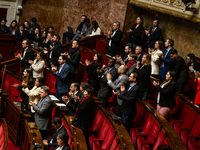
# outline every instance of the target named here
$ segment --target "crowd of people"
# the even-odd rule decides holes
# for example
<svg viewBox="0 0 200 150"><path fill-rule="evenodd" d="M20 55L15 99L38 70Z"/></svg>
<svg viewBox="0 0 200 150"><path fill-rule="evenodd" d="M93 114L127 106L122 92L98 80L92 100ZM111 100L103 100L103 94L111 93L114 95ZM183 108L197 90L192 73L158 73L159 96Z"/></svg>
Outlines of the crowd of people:
<svg viewBox="0 0 200 150"><path fill-rule="evenodd" d="M53 25L41 33L40 26L36 23L38 19L32 18L30 24L28 20L18 28L17 21L13 20L9 28L5 25L7 20L2 19L0 28L5 33L14 34L18 40L22 42L23 53L15 56L22 61L22 68L21 75L23 80L21 85L12 85L18 88L21 92L22 103L25 110L30 110L37 127L40 129L43 139L46 139L45 132L50 122L50 118L53 105L51 100L48 95L49 91L48 87L44 85L44 78L45 60L47 63L47 69L51 69L56 78L56 97L68 107L68 115L74 116L73 125L81 128L86 138L87 143L88 138L87 131L91 124L92 110L94 103L92 96L94 92L98 92L97 96L103 103L103 107L107 108L109 100L114 94L117 102L115 114L122 118L123 124L129 132L130 130L131 121L137 112L136 104L138 97L145 102L148 98L151 88L150 78L153 78L153 84L158 93L157 100L157 112L166 118L171 111L176 106L175 97L176 92L183 94L185 88L189 81L189 76L188 71L195 74L196 81L198 82L198 91L200 88L200 64L195 61L195 55L191 53L187 55L186 61L179 55L177 50L173 48L174 43L173 39L167 38L165 42L159 40L162 32L159 26L159 19L154 19L152 27L148 30L144 30L142 17L138 17L135 24L126 32L131 35L124 51L126 55L122 58L119 53L120 42L122 38L122 32L120 29L120 22L114 21L112 31L108 31L107 37L108 41L107 49L107 53L110 57L108 64L102 64L102 54L98 53L95 54L92 62L86 59L85 61L88 78L88 82L77 83L75 77L78 72L79 63L81 58L81 54L79 50L79 39L101 34L101 30L96 21L90 22L86 15L82 15L80 24L75 31L64 32L62 44L60 42L60 36L54 32ZM62 53L62 45L67 41L72 43L72 49L68 52ZM53 118L52 123L55 128L61 130L62 126L59 118ZM39 51L35 59L32 51L30 47L31 44L35 44ZM143 48L140 44L144 32L147 39L145 46L145 52L143 52ZM56 139L44 140L44 145L49 146L56 141ZM57 141L61 140L64 144L66 140L62 134L57 135ZM195 104L200 105L200 96L198 92L195 100ZM44 59L44 54L48 54L47 59Z"/></svg>

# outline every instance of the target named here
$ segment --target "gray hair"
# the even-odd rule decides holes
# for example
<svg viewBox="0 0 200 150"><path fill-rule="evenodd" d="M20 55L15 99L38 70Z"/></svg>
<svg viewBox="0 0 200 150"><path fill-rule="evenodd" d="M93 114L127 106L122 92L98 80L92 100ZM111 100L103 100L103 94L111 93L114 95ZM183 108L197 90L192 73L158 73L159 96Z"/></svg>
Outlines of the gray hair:
<svg viewBox="0 0 200 150"><path fill-rule="evenodd" d="M113 22L118 25L117 26L121 27L120 26L120 22L118 21Z"/></svg>
<svg viewBox="0 0 200 150"><path fill-rule="evenodd" d="M42 88L41 89L45 90L44 91L44 92L49 93L49 87L45 85L40 87Z"/></svg>
<svg viewBox="0 0 200 150"><path fill-rule="evenodd" d="M141 50L142 50L142 46L138 46L140 45L136 46L137 47Z"/></svg>

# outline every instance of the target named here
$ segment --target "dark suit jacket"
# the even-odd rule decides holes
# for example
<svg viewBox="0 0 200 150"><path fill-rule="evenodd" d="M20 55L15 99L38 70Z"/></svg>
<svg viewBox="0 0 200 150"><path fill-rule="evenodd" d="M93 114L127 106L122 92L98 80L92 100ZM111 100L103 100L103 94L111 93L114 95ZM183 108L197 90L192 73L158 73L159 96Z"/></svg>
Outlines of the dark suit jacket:
<svg viewBox="0 0 200 150"><path fill-rule="evenodd" d="M151 34L153 27L151 27L149 31L150 36L149 34L148 39L149 42L146 43L146 47L149 48L154 48L154 45L157 40L159 40L160 35L161 37L161 32L162 32L160 28L158 26L155 31Z"/></svg>
<svg viewBox="0 0 200 150"><path fill-rule="evenodd" d="M126 115L135 115L137 113L136 104L139 94L139 88L138 84L135 84L130 90L124 93L119 95L118 98L122 100L123 100L121 107L121 112Z"/></svg>
<svg viewBox="0 0 200 150"><path fill-rule="evenodd" d="M28 62L29 60L33 60L34 54L31 48L29 47L26 52L25 55L25 57L24 55L21 63L22 70L21 73L22 75L23 71L23 70L30 67L30 64ZM24 51L24 49L22 53L23 55Z"/></svg>
<svg viewBox="0 0 200 150"><path fill-rule="evenodd" d="M141 69L140 69L142 65L143 64L140 64L140 68L138 70L137 68L135 69L136 71L139 75L140 79L138 84L140 88L141 93L142 92L145 92L150 91L151 85L150 81L151 69L151 65L147 65L145 66Z"/></svg>
<svg viewBox="0 0 200 150"><path fill-rule="evenodd" d="M9 27L5 26L3 32L5 34L10 34L9 29ZM1 27L2 27L0 24L0 29L1 31Z"/></svg>
<svg viewBox="0 0 200 150"><path fill-rule="evenodd" d="M59 57L62 51L62 46L60 42L57 42L54 46L52 50L52 55L51 61L54 66L58 66L59 65L58 60ZM49 53L47 60L48 61L51 59L49 58L50 52L51 50L48 50L48 55Z"/></svg>
<svg viewBox="0 0 200 150"><path fill-rule="evenodd" d="M140 45L141 39L142 34L144 30L144 27L140 24L141 25L137 28L135 28L137 24L134 24L131 29L132 30L129 40L129 42L133 44Z"/></svg>
<svg viewBox="0 0 200 150"><path fill-rule="evenodd" d="M17 31L16 29L15 36L17 40L23 42L21 41L25 38L28 38L29 40L29 32L25 30L24 29L23 35L20 34L20 30L18 29Z"/></svg>
<svg viewBox="0 0 200 150"><path fill-rule="evenodd" d="M99 99L104 98L110 98L112 95L112 88L106 83L108 82L106 77L105 75L101 78L100 83L100 87L98 91L98 97ZM113 82L117 79L118 75L117 71L114 66L109 72L111 74L112 78L112 82ZM105 69L105 73L106 72L110 69L109 67Z"/></svg>
<svg viewBox="0 0 200 150"><path fill-rule="evenodd" d="M61 149L64 150L71 150L70 146L68 144L64 144L66 145ZM53 149L54 150L55 150L60 146L58 146Z"/></svg>
<svg viewBox="0 0 200 150"><path fill-rule="evenodd" d="M141 63L143 55L143 54L142 52L135 62L140 61L140 63Z"/></svg>
<svg viewBox="0 0 200 150"><path fill-rule="evenodd" d="M177 76L177 84L187 83L189 80L189 76L187 67L185 62L183 58L179 56L174 60L172 67L173 65L173 70L176 72Z"/></svg>
<svg viewBox="0 0 200 150"><path fill-rule="evenodd" d="M200 64L198 62L194 61L193 68L194 70L200 72ZM191 66L190 64L188 67L188 71L189 70L189 66ZM193 71L193 73L194 73L194 72Z"/></svg>
<svg viewBox="0 0 200 150"><path fill-rule="evenodd" d="M81 54L78 48L77 51L72 54L68 60L68 64L69 64L71 70L71 74L77 74L78 73L79 63L81 58Z"/></svg>
<svg viewBox="0 0 200 150"><path fill-rule="evenodd" d="M67 132L64 125L63 124L62 127L59 130L57 130L53 133L53 135L51 136L51 138L47 139L47 142L48 142L48 147L55 147L58 146L58 143L57 143L57 136L59 132L66 132L67 135ZM52 142L51 141L52 141ZM51 142L51 143L50 143Z"/></svg>
<svg viewBox="0 0 200 150"><path fill-rule="evenodd" d="M111 50L116 52L117 54L119 51L119 49L122 36L122 31L119 29L118 29L115 34L112 38L111 37L107 39L109 40L112 40L111 45ZM111 31L114 32L114 30Z"/></svg>
<svg viewBox="0 0 200 150"><path fill-rule="evenodd" d="M70 82L70 69L69 65L65 63L63 67L62 68L61 72L59 74L59 71L61 66L59 66L58 71L56 74L54 74L56 78L56 89L57 89L59 93L67 93L69 92Z"/></svg>
<svg viewBox="0 0 200 150"><path fill-rule="evenodd" d="M156 87L156 91L160 92L160 96L159 105L163 107L174 107L176 106L175 95L177 88L176 83L171 81L162 88L159 86Z"/></svg>
<svg viewBox="0 0 200 150"><path fill-rule="evenodd" d="M92 121L92 116L91 114L94 106L94 102L93 98L88 98L90 99L85 100L82 104L81 106L79 101L77 102L76 103L77 108L78 106L77 122L77 126L80 127L84 127L88 128L91 125Z"/></svg>

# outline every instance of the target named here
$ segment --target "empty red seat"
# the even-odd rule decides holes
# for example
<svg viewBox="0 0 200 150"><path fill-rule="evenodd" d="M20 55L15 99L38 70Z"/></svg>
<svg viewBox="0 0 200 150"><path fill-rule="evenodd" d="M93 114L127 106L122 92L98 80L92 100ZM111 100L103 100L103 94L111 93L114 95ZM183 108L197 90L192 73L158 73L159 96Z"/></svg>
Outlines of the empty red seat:
<svg viewBox="0 0 200 150"><path fill-rule="evenodd" d="M108 58L104 58L103 56L102 60L102 64L105 65L106 65L107 68L108 66L109 59Z"/></svg>
<svg viewBox="0 0 200 150"><path fill-rule="evenodd" d="M175 131L179 134L179 137L181 135L181 131L184 129L191 129L193 126L197 117L197 113L192 109L190 108L186 117L183 122L178 123L174 123L174 127Z"/></svg>
<svg viewBox="0 0 200 150"><path fill-rule="evenodd" d="M14 81L15 79L9 75L7 73L5 79L3 82L3 84L2 89L8 92L10 92L11 89Z"/></svg>
<svg viewBox="0 0 200 150"><path fill-rule="evenodd" d="M138 150L141 150L143 145L146 144L153 145L157 138L160 128L160 127L155 121L154 124L149 134L150 135L143 136L139 136L137 139L137 144Z"/></svg>
<svg viewBox="0 0 200 150"><path fill-rule="evenodd" d="M116 150L118 146L118 145L120 142L118 138L116 137L115 137L110 148L110 150Z"/></svg>
<svg viewBox="0 0 200 150"><path fill-rule="evenodd" d="M10 92L9 96L10 100L15 101L19 101L19 99L18 98L21 92L15 87L12 86ZM15 79L14 80L13 84L21 84L21 82Z"/></svg>
<svg viewBox="0 0 200 150"><path fill-rule="evenodd" d="M61 119L62 125L64 125L67 131L69 137L68 144L71 145L72 141L72 136L70 131L66 123L62 117Z"/></svg>
<svg viewBox="0 0 200 150"><path fill-rule="evenodd" d="M106 54L106 52L107 42L100 40L99 40L96 46L95 50L100 53L105 54Z"/></svg>
<svg viewBox="0 0 200 150"><path fill-rule="evenodd" d="M51 79L51 74L46 71L44 73L45 81L45 85L48 85Z"/></svg>
<svg viewBox="0 0 200 150"><path fill-rule="evenodd" d="M199 128L200 122L200 116L197 116L197 118L192 128L191 129L191 130L186 129L188 130L183 130L181 133L181 138L183 142L185 145L186 146L188 146L188 139L193 138L199 138L200 136L200 126Z"/></svg>
<svg viewBox="0 0 200 150"><path fill-rule="evenodd" d="M85 65L86 65L85 62L86 59L90 61L93 61L93 58L95 54L90 52L86 50L85 50L82 55L80 62L81 62Z"/></svg>
<svg viewBox="0 0 200 150"><path fill-rule="evenodd" d="M5 133L4 129L3 124L0 124L0 150L3 150L6 146L7 145L5 137Z"/></svg>
<svg viewBox="0 0 200 150"><path fill-rule="evenodd" d="M113 93L112 96L109 98L108 103L109 108L110 106L114 106L116 103L115 99L115 95Z"/></svg>
<svg viewBox="0 0 200 150"><path fill-rule="evenodd" d="M50 83L46 84L49 88L50 89L49 93L55 95L56 93L55 84L56 86L56 77L55 76L50 74L51 77L49 82Z"/></svg>
<svg viewBox="0 0 200 150"><path fill-rule="evenodd" d="M89 131L91 132L95 132L99 131L102 125L105 118L105 117L100 110L99 112L98 110L97 116L96 114L95 120L94 120L92 125Z"/></svg>
<svg viewBox="0 0 200 150"><path fill-rule="evenodd" d="M195 98L197 91L197 84L198 83L194 82L194 78L192 77L190 77L190 79L187 85L184 90L184 94L188 97L193 100L195 100Z"/></svg>
<svg viewBox="0 0 200 150"><path fill-rule="evenodd" d="M133 143L136 147L137 143L137 138L141 136L148 136L153 126L154 122L153 118L152 117L148 115L148 118L143 128L131 128L130 133L132 140Z"/></svg>
<svg viewBox="0 0 200 150"><path fill-rule="evenodd" d="M87 71L81 66L79 66L77 75L76 75L75 79L79 82L87 82L88 74L87 76Z"/></svg>
<svg viewBox="0 0 200 150"><path fill-rule="evenodd" d="M190 138L188 141L188 148L191 150L200 150L200 142L199 138Z"/></svg>
<svg viewBox="0 0 200 150"><path fill-rule="evenodd" d="M154 150L157 150L158 146L164 143L165 137L165 132L164 134L163 130L161 130L155 143L156 144L144 144L142 148L144 150L152 150L150 149Z"/></svg>

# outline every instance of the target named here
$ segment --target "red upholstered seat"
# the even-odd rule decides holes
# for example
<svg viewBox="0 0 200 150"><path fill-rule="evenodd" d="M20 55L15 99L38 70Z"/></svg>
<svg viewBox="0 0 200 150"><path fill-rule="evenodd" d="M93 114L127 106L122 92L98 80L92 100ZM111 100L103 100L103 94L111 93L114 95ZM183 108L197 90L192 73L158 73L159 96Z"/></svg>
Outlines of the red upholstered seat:
<svg viewBox="0 0 200 150"><path fill-rule="evenodd" d="M134 122L134 127L144 127L145 124L149 115L148 115L146 111L142 108L142 110L140 114L140 115L135 123Z"/></svg>
<svg viewBox="0 0 200 150"><path fill-rule="evenodd" d="M7 150L19 150L20 148L19 147L15 147L15 145L10 141L12 140L8 139Z"/></svg>
<svg viewBox="0 0 200 150"><path fill-rule="evenodd" d="M168 138L169 137L165 138L164 144L166 144L170 146L171 146Z"/></svg>
<svg viewBox="0 0 200 150"><path fill-rule="evenodd" d="M157 138L160 128L160 127L155 121L154 124L148 136L147 137L143 137L143 135L141 138L141 136L137 138L137 144L138 150L141 150L143 145L146 144L152 144L153 145Z"/></svg>
<svg viewBox="0 0 200 150"><path fill-rule="evenodd" d="M133 143L136 147L137 143L137 138L141 136L148 136L153 126L154 122L153 118L152 117L148 115L148 118L143 128L131 128L130 133L132 140Z"/></svg>
<svg viewBox="0 0 200 150"><path fill-rule="evenodd" d="M66 123L62 117L61 119L62 125L64 125L67 131L69 138L68 143L71 147L72 140L72 136L70 131Z"/></svg>
<svg viewBox="0 0 200 150"><path fill-rule="evenodd" d="M114 106L116 102L115 99L115 97L114 92L110 98L109 97L108 104L110 106Z"/></svg>
<svg viewBox="0 0 200 150"><path fill-rule="evenodd" d="M51 79L51 77L52 75L46 71L44 73L45 81L45 85L48 85Z"/></svg>
<svg viewBox="0 0 200 150"><path fill-rule="evenodd" d="M197 91L197 84L198 83L194 82L194 78L192 77L190 77L190 79L187 85L184 90L184 94L188 97L193 100L195 100L195 98Z"/></svg>
<svg viewBox="0 0 200 150"><path fill-rule="evenodd" d="M131 123L131 127L135 127L133 126L137 123L135 122L138 122L139 118L143 116L139 116L142 115L142 111L144 111L144 109L137 103L136 102L137 113L134 117Z"/></svg>
<svg viewBox="0 0 200 150"><path fill-rule="evenodd" d="M187 147L188 145L188 140L191 138L199 138L200 136L200 126L199 128L200 122L200 116L197 116L197 118L192 128L190 129L192 130L183 130L181 133L181 138L183 142Z"/></svg>
<svg viewBox="0 0 200 150"><path fill-rule="evenodd" d="M161 130L155 143L153 144L155 145L151 144L144 144L142 147L143 150L152 150L150 149L154 150L157 150L158 146L164 143L165 137L165 132L164 134L163 130Z"/></svg>
<svg viewBox="0 0 200 150"><path fill-rule="evenodd" d="M104 119L104 121L98 133L97 132L97 136L93 135L95 134L90 134L89 137L89 143L91 148L92 148L94 140L95 141L103 141L105 138L108 132L111 127L107 119Z"/></svg>
<svg viewBox="0 0 200 150"><path fill-rule="evenodd" d="M85 50L82 55L80 62L81 62L85 65L86 65L85 62L86 59L90 61L93 61L93 58L95 54L90 52L86 50Z"/></svg>
<svg viewBox="0 0 200 150"><path fill-rule="evenodd" d="M105 54L106 54L106 52L107 42L100 40L99 40L96 46L95 50L100 53Z"/></svg>
<svg viewBox="0 0 200 150"><path fill-rule="evenodd" d="M117 147L119 142L120 142L118 138L116 137L115 137L110 148L110 150L116 150Z"/></svg>
<svg viewBox="0 0 200 150"><path fill-rule="evenodd" d="M79 66L77 75L76 75L75 79L79 82L87 82L88 75L87 74L86 70L81 66Z"/></svg>
<svg viewBox="0 0 200 150"><path fill-rule="evenodd" d="M98 111L97 116L96 114L95 120L94 120L92 125L89 131L91 132L95 132L99 131L102 125L105 118L103 114L102 115L101 111Z"/></svg>
<svg viewBox="0 0 200 150"><path fill-rule="evenodd" d="M11 87L10 94L9 93L9 98L13 101L19 101L19 99L18 98L21 92L15 87ZM14 80L13 84L21 84L21 82L15 79Z"/></svg>
<svg viewBox="0 0 200 150"><path fill-rule="evenodd" d="M193 126L197 117L197 113L192 109L190 108L187 115L182 124L178 123L174 123L174 127L175 131L179 134L179 137L181 135L181 131L184 129L191 129Z"/></svg>
<svg viewBox="0 0 200 150"><path fill-rule="evenodd" d="M12 85L15 79L9 75L7 74L3 83L3 85L2 89L6 91L10 92L10 91L12 87Z"/></svg>
<svg viewBox="0 0 200 150"><path fill-rule="evenodd" d="M0 150L3 150L5 143L5 134L4 129L2 124L0 124Z"/></svg>
<svg viewBox="0 0 200 150"><path fill-rule="evenodd" d="M104 66L105 64L107 68L108 66L109 59L107 58L102 58L102 62Z"/></svg>
<svg viewBox="0 0 200 150"><path fill-rule="evenodd" d="M191 138L188 140L188 148L191 150L200 150L200 140L199 139Z"/></svg>
<svg viewBox="0 0 200 150"><path fill-rule="evenodd" d="M56 77L55 76L50 74L51 78L50 77L50 82L47 84L46 84L49 88L50 89L49 93L55 95L56 93L55 84L56 86Z"/></svg>

